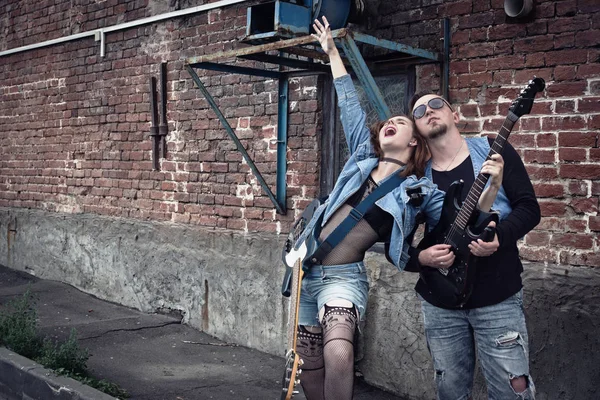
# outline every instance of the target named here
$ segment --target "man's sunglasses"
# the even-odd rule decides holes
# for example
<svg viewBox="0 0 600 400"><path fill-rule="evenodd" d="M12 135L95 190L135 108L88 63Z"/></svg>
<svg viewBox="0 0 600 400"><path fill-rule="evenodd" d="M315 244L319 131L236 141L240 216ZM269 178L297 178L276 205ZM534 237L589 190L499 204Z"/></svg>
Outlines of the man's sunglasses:
<svg viewBox="0 0 600 400"><path fill-rule="evenodd" d="M413 111L413 116L415 120L423 117L426 112L427 106L432 109L441 109L446 103L452 111L451 105L444 99L440 97L436 97L429 100L426 104L422 104L416 107Z"/></svg>

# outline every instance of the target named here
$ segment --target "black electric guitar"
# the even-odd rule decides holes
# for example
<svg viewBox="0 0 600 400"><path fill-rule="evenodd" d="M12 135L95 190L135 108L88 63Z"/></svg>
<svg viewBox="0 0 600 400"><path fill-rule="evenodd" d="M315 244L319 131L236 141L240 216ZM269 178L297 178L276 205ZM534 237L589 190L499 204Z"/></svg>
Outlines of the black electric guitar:
<svg viewBox="0 0 600 400"><path fill-rule="evenodd" d="M320 200L313 200L307 207L291 229L285 244L282 255L283 261L286 266L286 272L283 283L282 290L283 295L290 298L287 332L287 342L286 363L282 381L283 387L282 389L281 400L290 400L296 392L295 387L299 382L300 368L303 362L296 352L299 304L302 280L305 272L304 261L307 256L311 254L314 249L315 245L311 235L302 243L294 245L298 239L320 204Z"/></svg>
<svg viewBox="0 0 600 400"><path fill-rule="evenodd" d="M446 269L422 266L420 272L421 278L435 297L446 307L458 308L464 305L471 295L476 267L477 257L471 255L468 245L473 241L479 239L490 242L494 238L495 230L486 226L492 221L498 221L497 213L487 213L483 216L477 208L477 204L489 178L488 175L479 173L464 202L461 204L462 193L464 182L460 181L454 182L449 188L446 194L439 223L432 231L425 235L418 247L424 249L436 244L450 244L455 256L455 260L452 266ZM540 78L534 78L520 93L517 99L511 103L508 114L499 133L492 144L487 160L494 154L501 154L514 125L521 116L530 113L536 93L545 89L545 81Z"/></svg>

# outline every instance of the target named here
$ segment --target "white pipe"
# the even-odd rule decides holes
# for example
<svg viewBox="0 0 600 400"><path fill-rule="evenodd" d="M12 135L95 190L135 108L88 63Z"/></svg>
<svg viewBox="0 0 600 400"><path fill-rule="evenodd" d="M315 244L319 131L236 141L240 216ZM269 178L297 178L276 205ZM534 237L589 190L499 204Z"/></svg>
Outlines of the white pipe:
<svg viewBox="0 0 600 400"><path fill-rule="evenodd" d="M101 57L104 57L104 43L105 33L118 31L130 28L148 24L168 19L187 15L223 7L248 1L249 0L222 0L216 2L158 15L108 27L93 30L71 35L36 43L7 50L0 52L0 57L8 55L27 51L56 44L62 43L79 39L86 37L93 36L96 41L100 40L100 48Z"/></svg>

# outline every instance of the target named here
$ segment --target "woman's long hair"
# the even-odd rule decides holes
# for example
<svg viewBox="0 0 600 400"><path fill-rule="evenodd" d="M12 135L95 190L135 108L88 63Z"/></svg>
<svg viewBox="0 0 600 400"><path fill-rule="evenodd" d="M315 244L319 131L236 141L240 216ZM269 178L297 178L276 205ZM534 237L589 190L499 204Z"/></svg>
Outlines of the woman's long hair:
<svg viewBox="0 0 600 400"><path fill-rule="evenodd" d="M414 123L411 118L407 117L410 120L413 132L413 137L417 143L410 157L405 169L401 172L401 176L405 177L413 174L419 178L423 177L425 174L425 166L430 156L427 144L423 137L417 133ZM379 141L379 133L380 131L388 120L383 121L379 121L371 125L370 130L370 137L375 153L380 160L383 158L383 153Z"/></svg>

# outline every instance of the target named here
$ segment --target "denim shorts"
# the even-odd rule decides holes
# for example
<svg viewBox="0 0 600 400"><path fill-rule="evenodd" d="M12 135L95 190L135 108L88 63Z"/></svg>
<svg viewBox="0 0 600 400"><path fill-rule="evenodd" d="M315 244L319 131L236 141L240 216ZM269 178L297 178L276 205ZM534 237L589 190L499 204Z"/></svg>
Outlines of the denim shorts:
<svg viewBox="0 0 600 400"><path fill-rule="evenodd" d="M492 400L505 399L534 399L535 387L529 372L528 338L523 307L522 290L498 304L473 309L457 310L449 310L436 307L421 299L427 343L432 356L435 372L434 377L438 393L438 399L466 400L470 397L472 388L476 353L487 384L488 398ZM528 388L524 393L515 393L510 383L511 378L527 376Z"/></svg>
<svg viewBox="0 0 600 400"><path fill-rule="evenodd" d="M347 300L355 305L361 318L365 312L367 303L369 287L365 264L361 261L356 263L330 266L315 265L304 275L300 298L299 325L312 326L320 326L318 315L319 311L326 303L335 299Z"/></svg>

